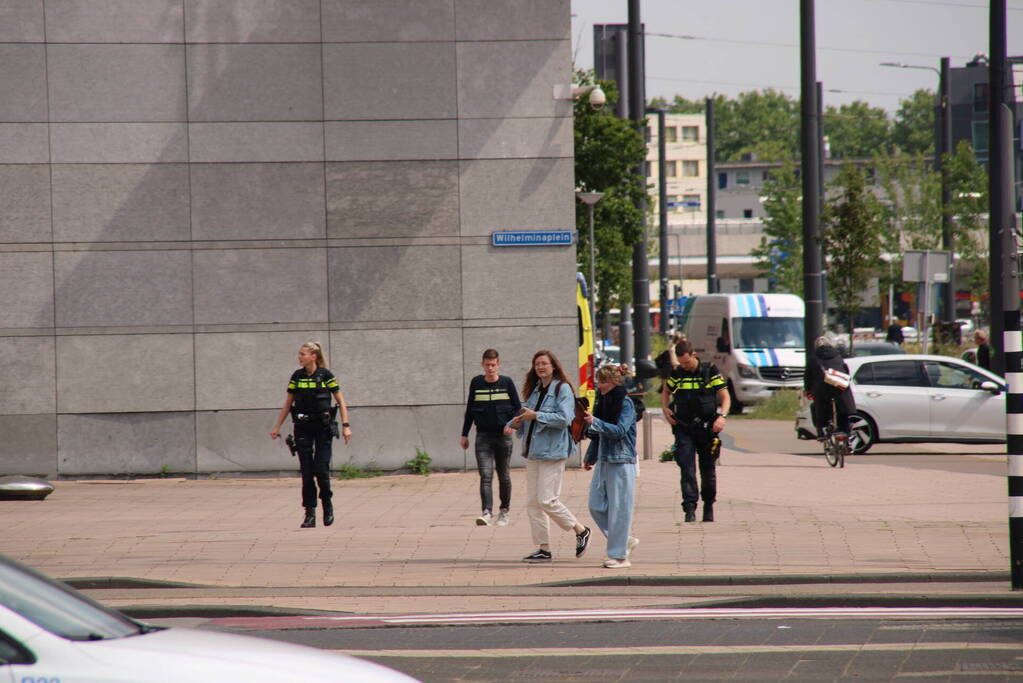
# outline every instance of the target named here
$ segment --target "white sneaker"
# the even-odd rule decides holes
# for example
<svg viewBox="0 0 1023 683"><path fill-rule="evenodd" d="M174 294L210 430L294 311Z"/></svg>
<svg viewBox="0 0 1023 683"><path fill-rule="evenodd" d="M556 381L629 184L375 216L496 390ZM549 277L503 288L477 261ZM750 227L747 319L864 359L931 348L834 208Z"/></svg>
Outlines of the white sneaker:
<svg viewBox="0 0 1023 683"><path fill-rule="evenodd" d="M639 538L629 536L627 543L626 558L630 557L633 551L639 544Z"/></svg>
<svg viewBox="0 0 1023 683"><path fill-rule="evenodd" d="M509 523L509 518L508 511L504 510L500 511L496 522L496 526L501 527L507 526Z"/></svg>
<svg viewBox="0 0 1023 683"><path fill-rule="evenodd" d="M477 517L475 521L477 526L490 526L492 519L492 515L490 511L485 511L481 516Z"/></svg>
<svg viewBox="0 0 1023 683"><path fill-rule="evenodd" d="M627 558L625 559L608 558L608 559L604 561L603 566L606 568L626 568L631 567L631 562Z"/></svg>

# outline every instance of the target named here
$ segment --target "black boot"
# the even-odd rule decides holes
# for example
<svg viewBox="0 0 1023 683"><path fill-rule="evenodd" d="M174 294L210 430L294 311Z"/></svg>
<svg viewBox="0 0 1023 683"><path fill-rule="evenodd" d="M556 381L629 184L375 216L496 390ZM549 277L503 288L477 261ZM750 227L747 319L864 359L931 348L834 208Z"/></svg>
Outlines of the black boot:
<svg viewBox="0 0 1023 683"><path fill-rule="evenodd" d="M334 521L334 515L332 506L332 502L327 501L323 503L323 522L324 526L331 526Z"/></svg>
<svg viewBox="0 0 1023 683"><path fill-rule="evenodd" d="M684 522L695 522L696 520L695 509L684 508Z"/></svg>
<svg viewBox="0 0 1023 683"><path fill-rule="evenodd" d="M713 511L713 503L709 502L705 502L703 506L703 515L702 522L714 522Z"/></svg>
<svg viewBox="0 0 1023 683"><path fill-rule="evenodd" d="M315 508L305 508L305 515L304 520L300 526L300 528L312 528L316 526L315 512Z"/></svg>

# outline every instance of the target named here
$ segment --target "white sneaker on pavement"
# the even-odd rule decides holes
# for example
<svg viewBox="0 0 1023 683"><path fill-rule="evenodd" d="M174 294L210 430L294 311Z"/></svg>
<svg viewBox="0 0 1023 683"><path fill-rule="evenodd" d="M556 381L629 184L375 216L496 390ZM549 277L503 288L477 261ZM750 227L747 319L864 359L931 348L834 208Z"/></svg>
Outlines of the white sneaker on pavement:
<svg viewBox="0 0 1023 683"><path fill-rule="evenodd" d="M604 561L603 566L606 568L626 568L631 567L631 562L627 559L608 558L608 559Z"/></svg>
<svg viewBox="0 0 1023 683"><path fill-rule="evenodd" d="M508 511L504 510L500 511L496 522L496 526L501 527L507 526L509 523L509 516Z"/></svg>
<svg viewBox="0 0 1023 683"><path fill-rule="evenodd" d="M639 538L629 536L627 543L626 558L629 558L634 549L639 545Z"/></svg>
<svg viewBox="0 0 1023 683"><path fill-rule="evenodd" d="M481 516L477 517L475 521L477 526L490 526L492 521L492 515L490 511L485 511Z"/></svg>

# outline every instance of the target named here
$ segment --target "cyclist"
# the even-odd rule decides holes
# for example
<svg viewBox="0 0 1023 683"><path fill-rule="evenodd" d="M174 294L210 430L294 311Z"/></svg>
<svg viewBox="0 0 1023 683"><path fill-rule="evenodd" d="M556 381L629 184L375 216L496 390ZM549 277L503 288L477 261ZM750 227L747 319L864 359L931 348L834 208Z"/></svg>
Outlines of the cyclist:
<svg viewBox="0 0 1023 683"><path fill-rule="evenodd" d="M837 418L837 431L847 437L850 430L850 417L855 411L855 402L851 390L841 389L825 381L825 370L830 369L849 374L849 369L836 348L828 337L823 336L816 339L814 354L807 361L804 379L804 388L807 396L812 402L811 413L820 437L823 427L831 420L831 405L834 400Z"/></svg>

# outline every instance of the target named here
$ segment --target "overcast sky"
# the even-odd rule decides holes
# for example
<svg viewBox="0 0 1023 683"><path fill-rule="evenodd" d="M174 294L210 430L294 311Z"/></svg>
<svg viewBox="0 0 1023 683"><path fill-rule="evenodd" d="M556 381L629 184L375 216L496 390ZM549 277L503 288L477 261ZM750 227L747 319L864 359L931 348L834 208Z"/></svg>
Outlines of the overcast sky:
<svg viewBox="0 0 1023 683"><path fill-rule="evenodd" d="M951 57L951 67L962 66L975 55L989 53L988 6L983 0L816 0L817 77L826 90L824 103L835 106L861 98L893 114L901 100L920 88L937 89L938 75L929 70L880 67L880 62L894 62L938 68L941 56ZM798 99L800 78L799 47L799 0L641 0L641 17L647 32L693 37L697 40L649 35L646 39L646 99L661 95L670 100L677 93L694 100L718 93L733 97L740 92L771 87ZM593 24L628 23L628 0L572 0L572 40L575 67L589 69L593 67ZM1008 0L1008 55L1023 55L1023 0Z"/></svg>

